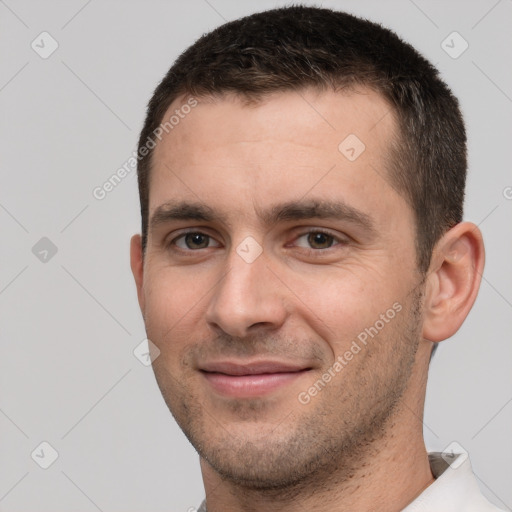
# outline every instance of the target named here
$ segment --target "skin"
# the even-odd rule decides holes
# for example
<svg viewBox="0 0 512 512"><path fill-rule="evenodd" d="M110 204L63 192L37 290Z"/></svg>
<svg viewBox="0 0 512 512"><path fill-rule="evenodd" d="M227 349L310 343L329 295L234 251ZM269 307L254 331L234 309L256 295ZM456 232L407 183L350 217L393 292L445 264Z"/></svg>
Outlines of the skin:
<svg viewBox="0 0 512 512"><path fill-rule="evenodd" d="M146 253L143 258L140 234L131 239L131 264L147 334L160 351L152 366L168 408L200 454L208 511L400 511L433 482L422 434L422 422L429 358L433 344L456 333L475 301L484 264L483 236L475 225L466 221L450 229L436 244L428 274L422 275L416 267L414 214L402 196L388 183L383 162L397 123L386 101L370 90L347 93L308 90L272 94L250 107L233 95L204 99L156 146L150 184L150 219L158 207L169 201L193 203L209 207L219 218L211 220L175 219L150 227ZM238 398L215 392L200 369L209 362L222 360L251 361L272 358L310 368L284 386L262 396ZM341 201L366 214L373 224L373 231L343 218L276 219L270 225L264 213L282 202L320 203ZM354 340L397 303L402 307L350 360L306 405L298 400L349 350ZM357 159L350 162L337 147L350 134L355 134L367 146ZM242 243L249 235L263 252L249 264L236 249L256 250ZM183 238L185 230L203 233L199 238ZM169 113L187 100L182 97L171 105ZM331 236L313 235L319 228Z"/></svg>

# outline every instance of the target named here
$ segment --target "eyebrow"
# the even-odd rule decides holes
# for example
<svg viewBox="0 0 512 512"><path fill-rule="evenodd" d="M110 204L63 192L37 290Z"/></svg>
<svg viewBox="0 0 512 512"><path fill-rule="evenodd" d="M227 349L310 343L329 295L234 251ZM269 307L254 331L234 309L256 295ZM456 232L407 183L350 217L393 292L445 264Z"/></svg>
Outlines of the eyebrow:
<svg viewBox="0 0 512 512"><path fill-rule="evenodd" d="M149 223L149 228L152 232L159 226L177 220L189 220L207 222L211 222L218 221L225 222L224 216L217 213L211 208L200 203L194 203L182 201L177 202L173 201L169 201L157 207L151 217Z"/></svg>
<svg viewBox="0 0 512 512"><path fill-rule="evenodd" d="M370 234L376 234L375 222L368 214L340 200L334 201L312 199L306 200L292 201L278 204L265 211L257 210L257 213L265 225L271 226L281 222L314 219L332 219L346 221L362 228ZM152 232L159 226L166 223L178 220L209 222L220 222L228 225L226 216L201 203L184 201L169 201L157 207L150 218L149 227Z"/></svg>
<svg viewBox="0 0 512 512"><path fill-rule="evenodd" d="M314 219L330 219L346 221L365 229L368 233L375 234L376 230L375 224L372 218L366 213L352 206L341 200L336 201L320 200L312 200L303 201L294 201L283 203L276 205L266 212L262 212L261 217L266 224L271 225L278 222Z"/></svg>

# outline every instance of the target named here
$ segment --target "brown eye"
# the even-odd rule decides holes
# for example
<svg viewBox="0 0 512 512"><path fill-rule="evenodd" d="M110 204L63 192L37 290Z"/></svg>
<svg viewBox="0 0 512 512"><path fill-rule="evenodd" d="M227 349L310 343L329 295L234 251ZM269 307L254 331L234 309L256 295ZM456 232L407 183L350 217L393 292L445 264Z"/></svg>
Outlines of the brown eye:
<svg viewBox="0 0 512 512"><path fill-rule="evenodd" d="M199 249L208 247L209 243L209 236L199 233L190 233L185 236L185 242L186 246L190 249Z"/></svg>
<svg viewBox="0 0 512 512"><path fill-rule="evenodd" d="M332 246L334 242L334 237L325 233L321 232L312 232L307 235L307 241L310 247L314 249L326 249Z"/></svg>
<svg viewBox="0 0 512 512"><path fill-rule="evenodd" d="M218 245L212 237L206 234L199 232L191 232L182 235L176 238L172 243L181 249L186 250L195 250L207 248L212 247L218 247Z"/></svg>

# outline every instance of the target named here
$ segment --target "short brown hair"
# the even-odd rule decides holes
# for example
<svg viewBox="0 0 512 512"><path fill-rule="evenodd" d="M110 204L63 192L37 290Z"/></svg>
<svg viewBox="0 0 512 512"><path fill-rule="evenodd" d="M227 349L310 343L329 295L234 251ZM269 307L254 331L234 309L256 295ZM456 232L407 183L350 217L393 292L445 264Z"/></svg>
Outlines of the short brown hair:
<svg viewBox="0 0 512 512"><path fill-rule="evenodd" d="M183 95L202 97L234 93L252 102L271 92L297 90L309 87L337 90L345 88L368 87L380 93L391 105L398 123L398 136L394 138L386 165L389 182L407 201L415 214L417 266L422 273L428 270L434 245L447 229L462 221L467 162L465 128L458 102L433 66L410 45L401 40L396 34L378 24L339 11L298 5L261 12L227 23L204 35L180 55L156 89L148 105L147 116L139 140L138 177L142 222L142 247L145 252L148 224L149 184L152 149L143 156L140 152L159 125L172 102Z"/></svg>

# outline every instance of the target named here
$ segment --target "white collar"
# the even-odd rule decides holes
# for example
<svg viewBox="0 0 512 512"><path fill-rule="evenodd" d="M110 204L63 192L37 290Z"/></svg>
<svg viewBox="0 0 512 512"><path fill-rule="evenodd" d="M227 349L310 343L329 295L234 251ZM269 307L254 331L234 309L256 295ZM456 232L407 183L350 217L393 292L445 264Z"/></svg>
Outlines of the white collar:
<svg viewBox="0 0 512 512"><path fill-rule="evenodd" d="M436 480L401 512L488 512L500 510L487 501L481 492L472 469L468 453L456 454L450 454L438 452L433 452L428 454L432 472Z"/></svg>

